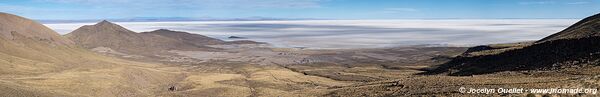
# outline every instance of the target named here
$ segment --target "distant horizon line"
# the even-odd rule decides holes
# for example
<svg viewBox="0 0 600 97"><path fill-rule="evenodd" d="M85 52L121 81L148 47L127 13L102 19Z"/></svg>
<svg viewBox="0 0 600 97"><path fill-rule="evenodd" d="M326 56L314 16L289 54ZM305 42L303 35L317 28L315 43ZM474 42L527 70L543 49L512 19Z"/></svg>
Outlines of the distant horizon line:
<svg viewBox="0 0 600 97"><path fill-rule="evenodd" d="M122 19L76 19L72 20L58 19L33 19L35 20L45 24L48 23L92 23L99 22L103 20L107 20L113 22L182 22L203 21L288 21L309 20L487 20L508 19L516 19L514 20L523 19L583 19L581 18L406 18L374 19L338 19L316 18L233 18L211 19L204 19L200 18L194 19L139 19L126 18Z"/></svg>

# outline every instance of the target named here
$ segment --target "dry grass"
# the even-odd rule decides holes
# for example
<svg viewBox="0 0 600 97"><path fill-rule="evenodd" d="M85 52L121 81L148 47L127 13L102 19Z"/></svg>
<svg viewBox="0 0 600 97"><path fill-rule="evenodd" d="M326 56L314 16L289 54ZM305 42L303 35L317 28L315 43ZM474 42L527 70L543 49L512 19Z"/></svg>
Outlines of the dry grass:
<svg viewBox="0 0 600 97"><path fill-rule="evenodd" d="M167 85L179 80L183 77L183 73L171 72L174 71L179 71L175 68L166 68L166 66L129 61L98 55L80 48L71 46L60 46L39 42L31 38L27 37L16 36L16 40L6 40L0 37L0 65L1 69L0 76L0 81L4 82L0 87L13 92L6 95L18 94L22 94L44 96L148 96L163 90Z"/></svg>

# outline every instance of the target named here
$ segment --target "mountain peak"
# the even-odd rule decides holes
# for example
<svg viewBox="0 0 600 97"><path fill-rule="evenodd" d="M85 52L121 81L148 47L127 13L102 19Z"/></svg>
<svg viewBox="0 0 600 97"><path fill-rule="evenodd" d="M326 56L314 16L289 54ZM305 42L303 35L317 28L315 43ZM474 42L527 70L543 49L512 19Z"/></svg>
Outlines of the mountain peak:
<svg viewBox="0 0 600 97"><path fill-rule="evenodd" d="M118 25L116 24L115 24L107 20L101 20L103 21L99 22L96 24L94 25Z"/></svg>
<svg viewBox="0 0 600 97"><path fill-rule="evenodd" d="M136 32L127 29L117 24L112 23L106 20L104 20L94 25L86 25L79 28L66 35L66 37L76 42L80 41L79 44L84 44L82 45L97 43L105 42L108 41L106 39L114 40L121 40L116 42L135 40L134 38L138 38L140 37L136 35ZM93 41L80 42L83 40L95 40ZM96 37L100 37L107 38L105 39L99 39Z"/></svg>
<svg viewBox="0 0 600 97"><path fill-rule="evenodd" d="M111 22L107 20L103 20L93 25L87 25L90 27L82 27L82 29L94 29L100 32L113 32L124 33L128 33L132 34L137 33L130 30L129 30L122 26ZM86 32L90 32L88 31L83 31Z"/></svg>

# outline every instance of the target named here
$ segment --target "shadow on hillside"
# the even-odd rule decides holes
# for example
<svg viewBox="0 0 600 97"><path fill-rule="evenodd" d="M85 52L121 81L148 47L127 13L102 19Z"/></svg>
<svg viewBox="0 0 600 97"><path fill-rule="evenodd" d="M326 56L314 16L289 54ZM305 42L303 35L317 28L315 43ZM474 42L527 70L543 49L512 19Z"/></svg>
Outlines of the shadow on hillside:
<svg viewBox="0 0 600 97"><path fill-rule="evenodd" d="M439 65L438 67L427 70L422 75L446 74L454 76L466 76L471 75L486 74L505 71L537 70L554 70L569 67L581 67L587 65L597 65L600 58L600 37L594 36L596 37L591 37L576 39L567 39L544 42L526 47L525 48L512 50L497 54L468 57L455 57L452 61Z"/></svg>

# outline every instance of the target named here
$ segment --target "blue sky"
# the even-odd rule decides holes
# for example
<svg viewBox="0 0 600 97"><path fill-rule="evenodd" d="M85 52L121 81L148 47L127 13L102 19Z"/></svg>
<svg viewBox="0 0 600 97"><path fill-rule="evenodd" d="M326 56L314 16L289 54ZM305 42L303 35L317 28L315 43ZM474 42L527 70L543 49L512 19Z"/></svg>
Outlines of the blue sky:
<svg viewBox="0 0 600 97"><path fill-rule="evenodd" d="M285 18L309 18L332 19L416 19L443 18L463 18L467 19L472 18L581 18L595 14L600 12L600 0L0 0L0 12L6 12L23 16L30 18L37 19L51 20L55 19L66 20L91 19L112 19L142 17L162 17L227 18L264 17Z"/></svg>

